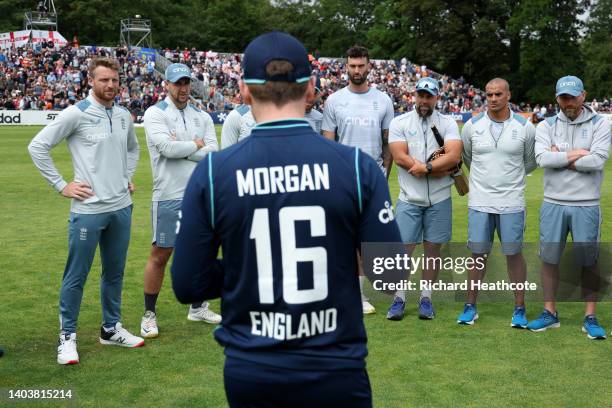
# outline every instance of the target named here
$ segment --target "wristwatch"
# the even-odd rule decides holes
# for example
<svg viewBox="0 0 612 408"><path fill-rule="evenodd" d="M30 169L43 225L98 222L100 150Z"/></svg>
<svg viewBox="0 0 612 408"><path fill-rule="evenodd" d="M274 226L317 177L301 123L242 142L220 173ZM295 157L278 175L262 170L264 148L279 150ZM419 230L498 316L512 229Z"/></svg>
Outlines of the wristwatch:
<svg viewBox="0 0 612 408"><path fill-rule="evenodd" d="M431 163L427 163L426 166L427 174L430 174L432 171L432 165Z"/></svg>

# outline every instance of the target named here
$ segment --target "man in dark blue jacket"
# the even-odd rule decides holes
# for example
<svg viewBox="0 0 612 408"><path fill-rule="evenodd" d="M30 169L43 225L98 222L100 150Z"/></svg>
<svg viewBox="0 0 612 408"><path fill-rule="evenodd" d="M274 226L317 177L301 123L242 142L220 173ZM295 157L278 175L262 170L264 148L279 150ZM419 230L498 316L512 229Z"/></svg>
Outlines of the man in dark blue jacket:
<svg viewBox="0 0 612 408"><path fill-rule="evenodd" d="M371 406L371 390L365 366L367 352L355 253L363 242L401 242L399 231L390 211L390 200L386 180L375 161L357 149L338 144L315 133L303 117L307 99L314 96L315 83L304 46L292 36L278 31L255 38L245 50L241 93L257 122L250 137L224 150L210 154L198 166L189 181L182 205L182 216L172 269L174 291L179 301L186 303L221 297L224 320L214 334L218 342L225 347L225 389L230 406ZM223 260L216 260L219 246L223 248Z"/></svg>

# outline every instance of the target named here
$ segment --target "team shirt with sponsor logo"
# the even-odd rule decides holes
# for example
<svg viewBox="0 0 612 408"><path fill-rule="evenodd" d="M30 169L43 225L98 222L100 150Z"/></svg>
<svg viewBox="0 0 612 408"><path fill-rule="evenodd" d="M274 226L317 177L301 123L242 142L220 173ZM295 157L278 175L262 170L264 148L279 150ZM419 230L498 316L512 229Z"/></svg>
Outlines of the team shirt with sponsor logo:
<svg viewBox="0 0 612 408"><path fill-rule="evenodd" d="M388 95L374 88L370 88L367 92L361 93L352 92L348 86L329 96L325 103L323 115L322 130L336 133L339 143L349 146L358 147L375 160L381 168L383 167L382 150L382 131L388 129L394 114L393 104Z"/></svg>
<svg viewBox="0 0 612 408"><path fill-rule="evenodd" d="M304 119L293 119L259 124L254 127L249 138L231 147L209 155L196 168L186 190L172 269L174 290L178 299L186 303L222 297L223 322L213 335L224 348L226 355L262 364L292 368L330 370L364 367L367 352L357 271L356 250L362 242L401 242L398 228L390 213L390 199L386 181L375 162L361 151L328 140L313 131ZM223 260L216 260L219 246L223 248Z"/></svg>
<svg viewBox="0 0 612 408"><path fill-rule="evenodd" d="M164 100L147 109L144 115L144 126L153 175L153 192L152 201L178 200L182 199L188 180L196 165L207 153L219 150L213 121L209 114L200 110L190 103L182 110L177 108L168 96ZM195 139L204 139L205 146L200 150L193 141Z"/></svg>
<svg viewBox="0 0 612 408"><path fill-rule="evenodd" d="M321 133L321 129L323 117L323 115L319 110L312 108L308 113L307 111L304 117L308 122L313 130L318 133Z"/></svg>
<svg viewBox="0 0 612 408"><path fill-rule="evenodd" d="M119 210L132 204L131 196L128 190L128 185L135 172L139 156L139 148L131 115L126 109L118 105L107 108L90 95L85 99L61 112L55 120L40 131L31 142L28 148L34 163L48 183L60 192L66 187L67 183L55 166L50 154L51 149L65 139L72 158L74 170L74 180L87 183L93 191L93 196L83 201L71 199L71 213L96 214Z"/></svg>
<svg viewBox="0 0 612 408"><path fill-rule="evenodd" d="M249 105L243 104L233 109L227 116L222 126L221 143L221 148L224 149L237 143L250 135L252 127L255 126L255 120L253 116Z"/></svg>

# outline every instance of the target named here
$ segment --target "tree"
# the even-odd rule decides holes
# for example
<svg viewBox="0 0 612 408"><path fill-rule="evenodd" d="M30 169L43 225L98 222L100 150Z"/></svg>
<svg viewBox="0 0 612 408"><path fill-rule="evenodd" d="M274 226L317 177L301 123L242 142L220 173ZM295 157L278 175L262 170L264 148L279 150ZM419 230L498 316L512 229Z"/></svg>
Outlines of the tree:
<svg viewBox="0 0 612 408"><path fill-rule="evenodd" d="M265 0L213 0L205 10L203 20L197 22L202 33L204 44L199 44L206 49L212 49L225 52L242 52L248 43L256 36L272 29L267 18L273 11L269 1Z"/></svg>
<svg viewBox="0 0 612 408"><path fill-rule="evenodd" d="M612 96L612 64L611 60L612 50L612 0L598 0L594 5L590 13L590 18L587 24L587 34L582 48L584 57L584 78L585 86L590 96L600 99Z"/></svg>
<svg viewBox="0 0 612 408"><path fill-rule="evenodd" d="M522 0L513 12L508 24L510 32L521 40L518 71L512 73L510 80L518 90L517 94L520 98L535 102L540 102L550 101L554 95L554 87L557 79L565 75L581 75L582 67L582 56L579 44L580 34L583 24L577 17L584 13L589 2L582 0Z"/></svg>

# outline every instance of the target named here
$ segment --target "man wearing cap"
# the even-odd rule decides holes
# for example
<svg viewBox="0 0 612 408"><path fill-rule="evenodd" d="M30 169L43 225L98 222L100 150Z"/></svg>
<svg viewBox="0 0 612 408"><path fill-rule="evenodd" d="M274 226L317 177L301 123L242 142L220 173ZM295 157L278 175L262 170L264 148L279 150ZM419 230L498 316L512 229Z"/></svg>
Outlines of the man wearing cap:
<svg viewBox="0 0 612 408"><path fill-rule="evenodd" d="M164 100L147 109L144 115L144 126L150 157L153 176L153 190L151 216L153 233L151 251L144 272L144 296L145 310L141 323L141 336L149 338L157 337L159 332L157 324L156 303L162 284L166 265L172 253L175 242L183 195L188 181L197 164L209 153L218 150L214 124L210 115L202 111L189 102L191 82L191 71L185 64L174 63L168 66L165 72L168 95ZM208 309L208 303L200 300L191 304L187 318L192 321L202 321L215 324L221 322L221 316Z"/></svg>
<svg viewBox="0 0 612 408"><path fill-rule="evenodd" d="M456 167L461 158L462 144L457 123L450 117L439 113L435 108L438 98L439 88L438 81L429 77L419 79L416 85L416 106L414 110L396 117L391 121L389 133L389 146L394 161L398 167L398 177L400 189L395 216L402 236L402 240L407 247L408 253L412 254L417 244L423 242L425 259L439 258L441 245L450 241L452 228L452 214L451 187L453 183L449 170ZM425 287L422 291L418 304L418 315L421 320L433 320L435 313L431 301L432 291ZM388 320L401 320L404 314L405 304L405 290L397 291L393 302L387 314ZM436 266L438 262L428 262L423 269L423 280L435 283L439 271ZM427 161L440 146L434 133L438 133L443 139L444 154L431 161Z"/></svg>
<svg viewBox="0 0 612 408"><path fill-rule="evenodd" d="M183 203L183 214L175 248L176 254L172 269L174 291L178 300L184 303L221 296L223 307L223 324L213 333L218 342L225 347L225 389L230 407L250 406L256 401L258 406L334 406L371 407L371 390L365 366L366 337L360 305L359 282L354 273L357 267L356 251L361 242L400 242L399 230L391 217L379 218L381 210L387 211L390 200L386 181L376 162L360 150L332 142L314 132L304 117L306 101L314 97L315 83L304 46L292 36L280 31L257 36L246 48L243 61L243 78L240 83L241 93L251 108L257 124L248 138L239 144L209 155L196 169L188 184ZM223 260L216 260L219 246L223 249Z"/></svg>
<svg viewBox="0 0 612 408"><path fill-rule="evenodd" d="M539 123L537 127L535 152L538 165L544 168L544 198L540 213L540 257L542 261L541 276L545 299L544 310L540 316L528 324L527 328L537 332L560 327L555 298L559 280L559 265L568 233L572 235L576 263L581 268L582 288L586 304L582 330L591 339L606 339L606 333L595 316L600 277L597 263L601 225L600 191L605 163L609 157L610 141L610 123L584 104L586 94L581 80L574 76L565 76L558 80L556 86L556 99L561 111L557 114Z"/></svg>
<svg viewBox="0 0 612 408"><path fill-rule="evenodd" d="M527 119L510 110L509 101L511 96L508 82L501 78L494 78L488 82L485 88L487 104L487 110L472 118L464 125L461 136L463 143L463 160L470 170L469 178L470 190L468 202L468 247L472 253L474 267L468 269L468 298L463 311L459 316L457 322L463 325L472 325L478 318L476 303L478 292L473 283L483 279L486 271L486 258L491 251L495 230L501 242L502 251L506 257L507 269L510 281L514 283L524 282L526 278L526 265L522 252L522 246L525 223L525 200L524 193L526 182L526 175L537 167L534 154L535 128ZM525 328L527 324L524 296L524 290L515 290L515 304L510 327Z"/></svg>
<svg viewBox="0 0 612 408"><path fill-rule="evenodd" d="M143 339L128 332L121 324L121 299L124 271L130 237L132 208L131 194L134 190L132 178L136 170L139 154L139 147L130 112L115 103L115 97L119 90L119 65L116 60L100 57L92 59L88 68L89 82L92 86L90 95L85 99L61 112L53 122L42 129L29 144L28 149L34 163L48 183L62 196L71 199L70 217L68 223L68 256L62 280L59 303L60 331L57 352L57 363L63 365L80 363L77 348L77 326L83 294L83 289L92 265L96 251L99 245L102 270L100 282L100 294L103 320L100 330L100 344L134 348L144 345ZM50 150L64 140L68 145L74 168L74 180L67 182L54 165Z"/></svg>
<svg viewBox="0 0 612 408"><path fill-rule="evenodd" d="M348 49L346 66L349 82L347 86L329 96L325 102L322 126L323 135L331 140L337 140L341 144L359 148L375 160L388 179L393 161L388 146L388 131L390 123L394 116L393 104L389 96L375 88L369 86L367 78L370 70L369 53L365 47L356 45ZM360 284L362 288L362 307L364 315L375 313L375 308L368 300L363 293L363 283L365 279L360 261L359 264Z"/></svg>

